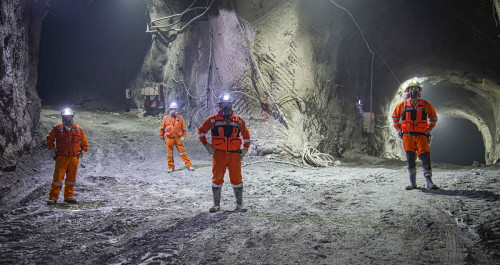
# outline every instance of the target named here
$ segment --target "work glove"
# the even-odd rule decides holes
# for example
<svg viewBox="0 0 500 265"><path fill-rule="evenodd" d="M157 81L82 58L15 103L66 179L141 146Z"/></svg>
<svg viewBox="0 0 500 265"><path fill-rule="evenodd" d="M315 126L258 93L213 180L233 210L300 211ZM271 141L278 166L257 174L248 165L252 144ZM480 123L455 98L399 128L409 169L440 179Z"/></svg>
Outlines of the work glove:
<svg viewBox="0 0 500 265"><path fill-rule="evenodd" d="M215 153L215 149L213 148L211 144L207 143L204 145L204 146L209 154L212 155Z"/></svg>
<svg viewBox="0 0 500 265"><path fill-rule="evenodd" d="M187 137L181 136L180 138L180 142L184 142L186 138Z"/></svg>
<svg viewBox="0 0 500 265"><path fill-rule="evenodd" d="M78 156L77 154L77 158L80 159L83 155L85 152L83 151L82 150Z"/></svg>
<svg viewBox="0 0 500 265"><path fill-rule="evenodd" d="M248 152L248 148L246 147L243 148L239 151L241 151L240 156L241 159L243 159L243 158L246 154Z"/></svg>
<svg viewBox="0 0 500 265"><path fill-rule="evenodd" d="M430 130L427 130L426 132L428 140L429 146L431 145L432 141L432 135Z"/></svg>
<svg viewBox="0 0 500 265"><path fill-rule="evenodd" d="M50 150L50 155L55 161L57 156L56 153L56 148L54 148Z"/></svg>
<svg viewBox="0 0 500 265"><path fill-rule="evenodd" d="M403 138L403 134L402 129L398 129L397 132L398 137L401 139Z"/></svg>

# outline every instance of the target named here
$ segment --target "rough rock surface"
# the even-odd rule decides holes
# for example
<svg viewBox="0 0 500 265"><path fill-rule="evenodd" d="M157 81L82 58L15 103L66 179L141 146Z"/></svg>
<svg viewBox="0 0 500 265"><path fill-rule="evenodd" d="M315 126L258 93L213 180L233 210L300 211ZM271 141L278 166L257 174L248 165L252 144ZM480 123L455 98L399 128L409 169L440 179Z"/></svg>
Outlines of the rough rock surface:
<svg viewBox="0 0 500 265"><path fill-rule="evenodd" d="M255 130L252 153L284 153L298 157L306 144L337 156L342 156L347 150L365 151L365 142L361 135L361 120L356 104L356 88L343 88L335 83L335 77L338 70L338 50L342 41L344 22L341 11L330 4L300 1L276 0L272 1L217 1L204 18L197 21L181 33L165 30L153 33L153 44L134 89L147 82L161 82L166 84L166 101L178 100L190 124L199 125L209 115L215 112L215 106L218 96L225 91L231 91L235 99L235 112L243 117ZM182 12L188 3L148 1L148 9L152 20Z"/></svg>
<svg viewBox="0 0 500 265"><path fill-rule="evenodd" d="M18 158L24 151L28 151L33 144L32 138L39 120L40 110L40 100L36 92L38 54L41 26L41 22L47 9L48 0L37 1L18 0L14 1L0 1L0 49L3 53L0 53L0 170L11 170L15 168Z"/></svg>

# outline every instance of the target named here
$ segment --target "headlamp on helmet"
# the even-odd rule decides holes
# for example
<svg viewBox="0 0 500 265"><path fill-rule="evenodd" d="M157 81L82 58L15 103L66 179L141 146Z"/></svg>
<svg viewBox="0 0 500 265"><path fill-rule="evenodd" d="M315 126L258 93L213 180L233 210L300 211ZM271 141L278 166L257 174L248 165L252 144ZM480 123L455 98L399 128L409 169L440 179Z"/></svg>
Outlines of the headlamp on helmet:
<svg viewBox="0 0 500 265"><path fill-rule="evenodd" d="M178 106L176 102L175 101L171 103L170 104L169 108L172 109L178 109Z"/></svg>
<svg viewBox="0 0 500 265"><path fill-rule="evenodd" d="M410 84L406 87L405 91L407 94L406 93L406 98L414 98L421 97L421 94L422 88L419 82L414 80L410 82Z"/></svg>
<svg viewBox="0 0 500 265"><path fill-rule="evenodd" d="M229 93L225 93L220 96L218 104L219 104L219 112L218 110L219 115L226 116L233 114L232 107L233 100Z"/></svg>
<svg viewBox="0 0 500 265"><path fill-rule="evenodd" d="M65 108L61 111L61 115L64 116L72 116L72 117L74 116L74 112L69 108Z"/></svg>
<svg viewBox="0 0 500 265"><path fill-rule="evenodd" d="M170 103L169 108L170 111L169 111L172 116L176 116L177 114L178 106L176 102L174 101Z"/></svg>
<svg viewBox="0 0 500 265"><path fill-rule="evenodd" d="M221 95L219 99L219 104L222 103L232 103L232 101L233 101L231 96L229 95L231 94L225 93Z"/></svg>

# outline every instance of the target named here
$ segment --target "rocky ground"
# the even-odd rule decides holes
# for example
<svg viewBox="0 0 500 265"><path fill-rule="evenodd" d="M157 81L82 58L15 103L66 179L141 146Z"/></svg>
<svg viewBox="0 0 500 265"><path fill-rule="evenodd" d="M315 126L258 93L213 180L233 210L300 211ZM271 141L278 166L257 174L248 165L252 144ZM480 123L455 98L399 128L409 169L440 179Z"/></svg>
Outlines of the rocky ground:
<svg viewBox="0 0 500 265"><path fill-rule="evenodd" d="M431 191L422 188L411 191L403 190L408 181L404 162L360 156L340 159L341 166L308 170L296 162L274 155L245 157L243 170L244 182L244 204L249 210L245 213L232 213L234 197L228 178L222 192L222 212L212 214L207 211L211 204L211 159L191 130L186 149L197 171L189 172L175 152L176 170L168 175L164 145L157 135L161 118L145 117L136 112L122 113L78 111L74 122L82 125L89 139L90 151L81 160L74 197L81 203L71 206L61 201L55 206L46 205L54 163L42 145L27 156L14 172L5 172L0 177L0 263L5 264L316 264L497 264L500 257L500 167L496 165L485 167L463 167L441 164L434 164L434 181L443 189ZM61 121L56 110L43 108L39 138L43 138L52 125ZM423 186L424 181L419 167L418 185Z"/></svg>

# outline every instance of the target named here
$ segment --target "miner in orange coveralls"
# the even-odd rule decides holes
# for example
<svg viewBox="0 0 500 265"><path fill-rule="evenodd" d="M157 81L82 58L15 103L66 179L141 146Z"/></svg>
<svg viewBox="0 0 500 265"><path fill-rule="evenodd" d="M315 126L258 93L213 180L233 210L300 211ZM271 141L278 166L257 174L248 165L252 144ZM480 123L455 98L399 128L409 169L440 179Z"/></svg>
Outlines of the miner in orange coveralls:
<svg viewBox="0 0 500 265"><path fill-rule="evenodd" d="M232 97L228 94L222 94L218 103L218 113L207 118L204 122L198 129L198 135L201 142L212 156L212 171L213 175L212 182L212 187L214 206L208 210L211 212L216 212L220 210L221 191L226 170L228 167L230 181L232 185L236 199L236 209L233 211L244 212L248 209L242 208L243 184L241 172L241 160L247 152L250 145L250 134L243 119L237 115L233 114L232 107ZM206 134L211 131L212 143L207 142Z"/></svg>
<svg viewBox="0 0 500 265"><path fill-rule="evenodd" d="M60 191L63 185L64 176L66 175L64 189L64 202L69 203L77 203L76 199L73 198L79 160L88 149L88 141L82 127L73 123L74 113L70 108L66 108L61 112L62 118L62 123L55 124L46 137L46 143L48 148L51 152L51 157L56 160L53 176L53 180L49 194L48 206L56 203L58 199Z"/></svg>
<svg viewBox="0 0 500 265"><path fill-rule="evenodd" d="M423 174L429 189L439 189L432 181L432 172L430 156L430 150L429 146L432 138L431 132L436 125L438 118L434 108L431 103L420 98L422 89L420 83L416 81L412 81L405 90L407 99L397 105L392 115L394 126L397 131L398 135L403 141L407 159L407 163L410 181L410 185L406 187L406 190L411 190L417 188L416 179L416 156L422 161Z"/></svg>
<svg viewBox="0 0 500 265"><path fill-rule="evenodd" d="M172 102L169 107L170 113L163 117L162 123L160 129L159 135L165 142L167 154L168 169L168 173L174 172L174 161L173 156L174 146L176 147L182 160L183 160L186 166L190 171L194 171L194 168L187 154L183 143L187 136L187 128L185 124L184 120L182 116L178 114L178 106L176 102Z"/></svg>

